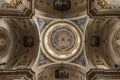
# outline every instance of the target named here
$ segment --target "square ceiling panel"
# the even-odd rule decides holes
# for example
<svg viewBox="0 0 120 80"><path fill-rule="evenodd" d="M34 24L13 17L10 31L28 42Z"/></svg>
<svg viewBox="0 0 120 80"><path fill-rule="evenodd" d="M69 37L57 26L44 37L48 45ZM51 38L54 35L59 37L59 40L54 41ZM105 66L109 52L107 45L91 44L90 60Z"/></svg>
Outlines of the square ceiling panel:
<svg viewBox="0 0 120 80"><path fill-rule="evenodd" d="M120 17L120 0L88 0L88 15L93 18L109 17Z"/></svg>
<svg viewBox="0 0 120 80"><path fill-rule="evenodd" d="M34 0L0 0L0 17L4 17L17 18L31 18L33 16L34 12Z"/></svg>

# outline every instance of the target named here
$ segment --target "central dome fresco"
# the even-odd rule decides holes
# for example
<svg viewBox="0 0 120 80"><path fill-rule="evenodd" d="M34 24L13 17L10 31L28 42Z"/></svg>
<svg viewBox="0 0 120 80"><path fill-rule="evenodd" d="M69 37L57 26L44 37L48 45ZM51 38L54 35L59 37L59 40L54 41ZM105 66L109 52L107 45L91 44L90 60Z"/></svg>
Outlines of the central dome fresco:
<svg viewBox="0 0 120 80"><path fill-rule="evenodd" d="M54 61L70 61L76 58L81 52L83 45L82 43L83 39L81 30L78 27L78 26L71 22L65 21L61 21L59 22L53 22L47 25L42 33L41 40L42 41L41 44L43 52L47 57Z"/></svg>

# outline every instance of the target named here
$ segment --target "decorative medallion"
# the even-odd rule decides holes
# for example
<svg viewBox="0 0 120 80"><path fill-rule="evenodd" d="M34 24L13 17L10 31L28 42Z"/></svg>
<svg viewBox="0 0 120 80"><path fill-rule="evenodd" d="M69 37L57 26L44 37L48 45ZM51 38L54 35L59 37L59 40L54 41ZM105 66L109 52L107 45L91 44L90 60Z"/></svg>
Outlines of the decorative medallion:
<svg viewBox="0 0 120 80"><path fill-rule="evenodd" d="M87 8L88 12L88 15L92 17L93 18L109 17L115 17L120 16L120 0L88 0L88 10Z"/></svg>
<svg viewBox="0 0 120 80"><path fill-rule="evenodd" d="M53 22L46 26L42 33L41 38L41 44L42 50L45 56L54 61L71 61L78 57L80 55L83 48L83 41L82 32L80 28L73 23L71 22L63 21L59 21L57 22Z"/></svg>
<svg viewBox="0 0 120 80"><path fill-rule="evenodd" d="M72 48L73 47L75 42L74 37L74 33L73 35L72 31L67 28L58 28L56 31L55 29L51 36L52 46L55 46L53 47L57 49L55 50L62 51L63 52L68 50Z"/></svg>
<svg viewBox="0 0 120 80"><path fill-rule="evenodd" d="M31 18L34 14L34 0L0 0L0 17L11 17L14 18L12 17L17 18Z"/></svg>

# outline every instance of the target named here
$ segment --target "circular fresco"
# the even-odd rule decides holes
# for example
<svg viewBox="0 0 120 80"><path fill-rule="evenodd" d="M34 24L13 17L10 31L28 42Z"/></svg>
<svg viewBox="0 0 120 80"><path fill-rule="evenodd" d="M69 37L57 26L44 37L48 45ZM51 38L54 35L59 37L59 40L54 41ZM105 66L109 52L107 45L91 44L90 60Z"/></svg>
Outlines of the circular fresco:
<svg viewBox="0 0 120 80"><path fill-rule="evenodd" d="M53 46L57 49L56 50L60 51L64 52L62 51L66 51L72 48L74 44L75 40L74 39L74 35L71 30L70 30L67 28L60 28L56 30L51 34L51 39L52 43L51 41L52 45Z"/></svg>
<svg viewBox="0 0 120 80"><path fill-rule="evenodd" d="M54 61L71 61L77 57L78 57L81 52L83 44L82 42L83 40L82 36L82 32L78 26L77 26L73 23L65 21L59 21L57 22L53 22L46 26L42 33L41 38L41 42L42 50L45 55L45 56Z"/></svg>

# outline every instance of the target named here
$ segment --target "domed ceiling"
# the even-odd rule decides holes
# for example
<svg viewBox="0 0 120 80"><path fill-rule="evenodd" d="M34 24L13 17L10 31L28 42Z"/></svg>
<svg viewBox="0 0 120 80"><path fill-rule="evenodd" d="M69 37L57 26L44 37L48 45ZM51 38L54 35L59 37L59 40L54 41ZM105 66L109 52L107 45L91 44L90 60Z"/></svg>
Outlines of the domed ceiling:
<svg viewBox="0 0 120 80"><path fill-rule="evenodd" d="M0 17L1 15L0 22L0 69L6 70L7 69L11 70L12 69L32 69L35 74L35 80L86 80L86 76L87 72L91 69L119 69L120 67L120 21L119 14L114 13L119 10L114 7L109 9L100 8L101 1L103 2L103 0L92 1L90 0L34 0L3 0L3 2L0 0ZM111 1L105 0L105 2L110 3L107 5L112 5ZM114 4L118 5L116 0L115 0ZM8 7L9 4L13 7ZM104 14L104 12L108 13L110 14ZM99 5L95 4L99 2ZM7 8L6 6L7 3Z"/></svg>
<svg viewBox="0 0 120 80"><path fill-rule="evenodd" d="M72 22L64 21L58 21L56 22L52 22L47 25L44 30L41 34L41 47L44 54L49 58L54 61L70 61L74 59L79 56L82 51L83 47L83 39L82 32L79 27Z"/></svg>

